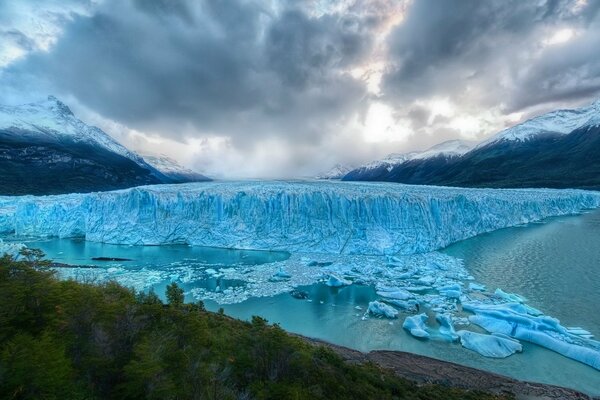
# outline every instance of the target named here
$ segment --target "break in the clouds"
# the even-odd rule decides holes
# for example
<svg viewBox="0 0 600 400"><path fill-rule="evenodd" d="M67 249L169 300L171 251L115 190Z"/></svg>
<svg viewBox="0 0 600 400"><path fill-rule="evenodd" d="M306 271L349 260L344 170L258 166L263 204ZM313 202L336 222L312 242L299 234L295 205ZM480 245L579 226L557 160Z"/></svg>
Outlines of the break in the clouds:
<svg viewBox="0 0 600 400"><path fill-rule="evenodd" d="M188 165L218 176L295 176L311 174L337 162L356 163L394 152L422 148L443 140L455 138L480 139L527 116L556 107L578 105L599 95L600 89L600 9L600 1L520 1L450 0L290 1L147 0L41 1L11 0L0 3L0 83L3 88L2 101L14 103L53 93L69 102L84 119L97 124L135 150L167 153Z"/></svg>

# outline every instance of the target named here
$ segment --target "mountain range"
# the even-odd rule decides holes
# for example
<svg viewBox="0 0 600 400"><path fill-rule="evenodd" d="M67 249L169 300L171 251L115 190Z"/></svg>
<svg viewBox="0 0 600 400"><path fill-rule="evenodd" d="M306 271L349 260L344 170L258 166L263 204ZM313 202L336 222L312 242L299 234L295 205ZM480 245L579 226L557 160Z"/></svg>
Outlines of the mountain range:
<svg viewBox="0 0 600 400"><path fill-rule="evenodd" d="M177 183L192 180L209 180L201 175L189 179L183 175L173 176L173 167L161 170L162 164L157 167L140 156L124 147L99 128L87 125L76 117L66 105L53 96L49 96L47 100L18 106L0 106L0 194L5 195L33 194L37 195L110 190L148 184Z"/></svg>
<svg viewBox="0 0 600 400"><path fill-rule="evenodd" d="M397 182L411 184L476 187L532 187L600 189L600 100L587 106L575 109L554 111L531 119L500 132L491 138L477 145L457 140L442 143L423 152L415 152L404 154L393 154L382 160L366 164L351 171L341 179L348 181L356 180Z"/></svg>

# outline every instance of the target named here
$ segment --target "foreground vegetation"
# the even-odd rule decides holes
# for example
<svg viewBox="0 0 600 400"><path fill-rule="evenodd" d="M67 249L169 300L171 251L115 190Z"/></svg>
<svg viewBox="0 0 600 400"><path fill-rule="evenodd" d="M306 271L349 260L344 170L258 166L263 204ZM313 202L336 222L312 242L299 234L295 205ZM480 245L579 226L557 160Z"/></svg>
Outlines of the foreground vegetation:
<svg viewBox="0 0 600 400"><path fill-rule="evenodd" d="M330 350L311 345L256 317L250 322L238 321L220 314L205 311L202 304L183 304L183 291L173 284L167 290L168 304L164 305L155 294L138 293L114 283L98 285L58 280L36 253L27 253L28 261L16 261L6 256L0 259L0 397L5 399L331 399L494 399L491 395L431 385L419 386L372 365L349 365Z"/></svg>

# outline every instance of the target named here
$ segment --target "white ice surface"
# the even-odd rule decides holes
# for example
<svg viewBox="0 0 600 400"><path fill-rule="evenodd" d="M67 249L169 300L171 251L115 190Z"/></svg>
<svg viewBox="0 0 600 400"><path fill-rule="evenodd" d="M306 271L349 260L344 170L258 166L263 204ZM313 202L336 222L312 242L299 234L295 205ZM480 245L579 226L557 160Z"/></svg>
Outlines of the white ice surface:
<svg viewBox="0 0 600 400"><path fill-rule="evenodd" d="M40 237L82 237L90 241L118 244L147 245L184 244L243 249L284 250L294 252L318 252L332 254L410 254L430 252L461 240L501 228L540 220L547 217L577 213L583 210L600 206L600 193L574 190L518 189L505 190L449 188L377 183L347 182L214 182L179 185L158 185L108 192L37 197L0 197L0 233Z"/></svg>

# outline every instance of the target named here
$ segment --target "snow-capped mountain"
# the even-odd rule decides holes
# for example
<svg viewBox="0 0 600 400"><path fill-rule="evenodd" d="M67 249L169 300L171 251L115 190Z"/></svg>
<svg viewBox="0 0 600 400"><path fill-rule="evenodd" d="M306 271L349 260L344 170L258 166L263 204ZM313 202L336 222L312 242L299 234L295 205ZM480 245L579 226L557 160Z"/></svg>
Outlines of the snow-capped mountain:
<svg viewBox="0 0 600 400"><path fill-rule="evenodd" d="M128 150L99 128L87 125L75 117L69 107L53 96L48 96L47 100L16 106L0 106L0 128L3 132L4 137L9 136L11 132L22 140L27 139L37 140L42 139L48 141L58 141L68 138L76 142L85 143L100 146L110 151L128 158L141 165L145 165L144 160L135 153Z"/></svg>
<svg viewBox="0 0 600 400"><path fill-rule="evenodd" d="M144 160L166 176L170 178L176 183L193 182L208 181L211 180L207 177L190 169L185 168L173 159L163 154L159 155L144 154L143 156Z"/></svg>
<svg viewBox="0 0 600 400"><path fill-rule="evenodd" d="M319 174L314 178L319 179L333 179L333 180L337 179L341 179L349 172L355 168L350 166L339 164L334 165L330 170L323 172Z"/></svg>
<svg viewBox="0 0 600 400"><path fill-rule="evenodd" d="M84 192L122 188L147 184L170 183L174 181L149 164L140 156L124 147L100 129L86 124L77 118L68 107L53 96L49 96L46 100L17 106L0 106L0 194L49 194L71 192Z"/></svg>
<svg viewBox="0 0 600 400"><path fill-rule="evenodd" d="M478 147L482 147L503 140L511 140L522 141L531 139L541 134L568 134L579 128L586 126L600 125L600 99L589 105L575 109L566 109L558 110L541 115L509 128L502 131L487 140L482 142Z"/></svg>
<svg viewBox="0 0 600 400"><path fill-rule="evenodd" d="M587 106L571 110L558 110L531 119L501 132L473 148L456 144L443 143L427 151L400 156L396 156L366 165L347 174L343 180L372 180L419 184L480 187L509 187L600 188L600 100ZM457 146L455 151L451 150L452 145Z"/></svg>
<svg viewBox="0 0 600 400"><path fill-rule="evenodd" d="M423 162L433 159L444 162L452 158L461 156L473 148L473 144L469 142L461 140L451 140L436 145L426 150L406 153L393 153L382 159L368 163L349 172L345 175L344 180L381 180L371 178L383 176L391 173L396 169L401 168L401 166L412 161Z"/></svg>

